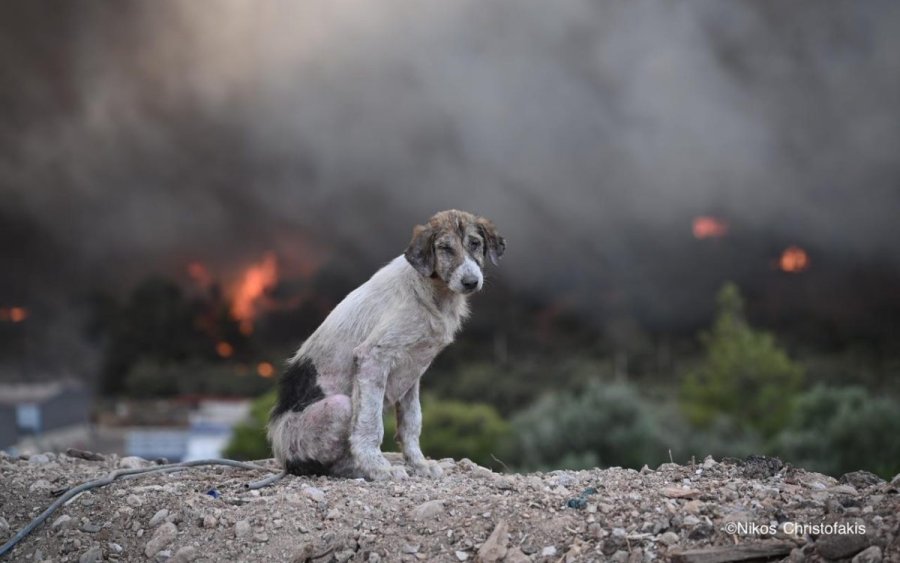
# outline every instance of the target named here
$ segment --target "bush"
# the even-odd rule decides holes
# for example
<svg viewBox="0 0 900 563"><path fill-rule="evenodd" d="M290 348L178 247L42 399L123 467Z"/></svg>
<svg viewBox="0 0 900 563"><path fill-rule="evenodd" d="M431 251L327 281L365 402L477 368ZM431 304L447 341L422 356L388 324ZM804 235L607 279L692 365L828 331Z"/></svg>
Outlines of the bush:
<svg viewBox="0 0 900 563"><path fill-rule="evenodd" d="M668 450L674 439L667 434L650 404L645 401L632 386L621 383L605 383L595 379L589 382L581 393L563 392L546 396L513 419L514 435L510 449L505 454L511 463L524 470L569 468L578 469L599 466L621 466L639 468L645 464L656 464L668 459Z"/></svg>
<svg viewBox="0 0 900 563"><path fill-rule="evenodd" d="M252 401L249 418L235 427L231 438L224 452L224 456L231 459L246 460L266 459L273 456L266 437L266 425L268 421L269 413L275 404L276 400L276 394L274 390Z"/></svg>
<svg viewBox="0 0 900 563"><path fill-rule="evenodd" d="M900 402L886 397L873 397L862 387L839 388L819 386L796 398L794 411L788 425L775 441L774 452L795 465L833 475L861 469L869 470L889 479L900 472Z"/></svg>
<svg viewBox="0 0 900 563"><path fill-rule="evenodd" d="M690 422L701 428L709 428L716 418L727 416L745 426L745 430L758 432L765 438L771 438L786 424L793 399L800 390L803 377L802 368L790 359L785 352L776 345L770 334L752 329L744 319L742 298L735 284L726 284L718 295L718 315L712 331L701 336L706 349L706 356L702 363L685 377L681 390L682 406Z"/></svg>
<svg viewBox="0 0 900 563"><path fill-rule="evenodd" d="M452 457L457 459L467 457L480 464L494 465L491 454L497 452L508 435L508 425L491 406L480 404L471 404L452 401L437 401L426 398L423 405L423 431L420 444L425 454L433 458ZM275 403L276 395L272 391L253 402L250 419L235 428L230 442L224 454L235 459L258 459L272 457L265 433L265 428L270 410ZM396 426L393 412L385 413L385 439L381 447L387 451L396 450L393 438Z"/></svg>
<svg viewBox="0 0 900 563"><path fill-rule="evenodd" d="M144 360L134 365L128 372L124 380L124 388L126 395L137 398L164 397L193 394L238 397L256 396L272 388L273 380L262 378L249 368L235 365L194 360L182 363L159 363L154 361Z"/></svg>

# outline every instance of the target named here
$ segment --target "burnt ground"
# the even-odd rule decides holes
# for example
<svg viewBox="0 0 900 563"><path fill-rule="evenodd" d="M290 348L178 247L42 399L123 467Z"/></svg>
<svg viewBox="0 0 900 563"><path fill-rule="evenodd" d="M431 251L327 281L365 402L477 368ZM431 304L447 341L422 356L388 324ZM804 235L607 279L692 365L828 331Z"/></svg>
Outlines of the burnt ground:
<svg viewBox="0 0 900 563"><path fill-rule="evenodd" d="M2 559L10 561L457 561L728 561L749 557L796 561L900 561L900 475L889 483L863 471L835 478L782 465L778 460L759 458L716 462L710 458L696 465L669 464L640 471L619 468L508 475L495 473L467 461L441 460L446 475L438 480L415 478L400 482L371 482L315 477L291 477L260 491L248 491L243 484L264 475L259 472L220 467L199 467L176 473L151 475L114 483L75 498ZM108 456L100 461L89 461L62 454L39 454L26 459L0 455L0 540L5 541L53 501L52 492L100 477L119 466L145 462ZM795 525L841 524L830 529L794 530Z"/></svg>

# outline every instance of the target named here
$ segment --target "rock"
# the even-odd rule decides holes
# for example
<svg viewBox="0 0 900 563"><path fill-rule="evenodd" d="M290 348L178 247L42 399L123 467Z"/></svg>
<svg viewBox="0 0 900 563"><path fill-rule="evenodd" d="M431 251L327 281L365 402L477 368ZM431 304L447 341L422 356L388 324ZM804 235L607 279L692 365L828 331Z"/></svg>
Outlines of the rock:
<svg viewBox="0 0 900 563"><path fill-rule="evenodd" d="M839 479L839 483L850 485L860 490L885 483L885 480L871 472L861 470L843 474Z"/></svg>
<svg viewBox="0 0 900 563"><path fill-rule="evenodd" d="M617 563L627 563L629 556L628 552L623 550L618 550L611 556L610 561Z"/></svg>
<svg viewBox="0 0 900 563"><path fill-rule="evenodd" d="M236 538L245 538L250 536L252 532L252 528L248 520L240 520L235 523L234 529Z"/></svg>
<svg viewBox="0 0 900 563"><path fill-rule="evenodd" d="M850 557L868 547L869 541L864 533L842 533L840 534L833 534L823 535L818 538L815 544L816 550L818 554L827 559L838 559ZM849 527L858 525L858 521L848 520L843 520L834 524ZM848 529L847 532L852 531L862 531Z"/></svg>
<svg viewBox="0 0 900 563"><path fill-rule="evenodd" d="M660 494L668 498L681 499L692 499L699 496L700 492L689 488L677 487L665 487L660 490Z"/></svg>
<svg viewBox="0 0 900 563"><path fill-rule="evenodd" d="M139 507L143 505L143 499L135 494L132 494L127 496L125 500L126 504L134 508Z"/></svg>
<svg viewBox="0 0 900 563"><path fill-rule="evenodd" d="M172 551L167 549L165 550L159 551L156 555L155 559L160 563L164 562L169 561L172 556Z"/></svg>
<svg viewBox="0 0 900 563"><path fill-rule="evenodd" d="M0 516L0 534L4 534L5 536L6 532L8 532L10 528L8 523L6 519L4 517Z"/></svg>
<svg viewBox="0 0 900 563"><path fill-rule="evenodd" d="M341 514L340 510L336 509L338 508L332 508L326 515L326 519L331 520L335 520L339 518L340 518Z"/></svg>
<svg viewBox="0 0 900 563"><path fill-rule="evenodd" d="M34 454L28 459L28 463L32 465L43 465L49 463L51 460L47 454Z"/></svg>
<svg viewBox="0 0 900 563"><path fill-rule="evenodd" d="M74 521L70 516L66 515L61 515L52 523L51 528L54 529L65 529L70 527L74 525Z"/></svg>
<svg viewBox="0 0 900 563"><path fill-rule="evenodd" d="M881 563L883 556L881 548L877 545L873 545L862 551L852 558L851 563Z"/></svg>
<svg viewBox="0 0 900 563"><path fill-rule="evenodd" d="M381 561L381 556L376 552L370 552L367 559L365 560L369 563L380 563Z"/></svg>
<svg viewBox="0 0 900 563"><path fill-rule="evenodd" d="M126 456L121 459L118 464L119 468L126 469L138 469L147 467L151 465L151 462L140 457L136 456Z"/></svg>
<svg viewBox="0 0 900 563"><path fill-rule="evenodd" d="M444 502L441 500L433 500L422 503L410 512L410 518L419 521L431 519L435 518L445 512Z"/></svg>
<svg viewBox="0 0 900 563"><path fill-rule="evenodd" d="M455 555L458 561L466 561L469 557L468 553L461 551L457 550L456 552L455 550Z"/></svg>
<svg viewBox="0 0 900 563"><path fill-rule="evenodd" d="M546 557L552 557L556 555L557 554L557 550L555 546L545 546L541 551L541 556Z"/></svg>
<svg viewBox="0 0 900 563"><path fill-rule="evenodd" d="M494 486L499 490L515 490L515 481L512 477L504 475L498 475L494 482Z"/></svg>
<svg viewBox="0 0 900 563"><path fill-rule="evenodd" d="M106 457L103 455L89 451L81 450L74 448L68 448L65 454L71 457L91 461L105 461Z"/></svg>
<svg viewBox="0 0 900 563"><path fill-rule="evenodd" d="M45 479L38 479L29 486L29 491L32 492L51 491L52 487L51 483Z"/></svg>
<svg viewBox="0 0 900 563"><path fill-rule="evenodd" d="M102 551L100 547L95 546L91 548L82 554L79 558L79 563L98 563L102 561L103 557Z"/></svg>
<svg viewBox="0 0 900 563"><path fill-rule="evenodd" d="M502 560L506 555L508 550L507 548L509 540L508 531L508 526L506 520L500 520L491 534L478 550L476 560L485 563L491 563Z"/></svg>
<svg viewBox="0 0 900 563"><path fill-rule="evenodd" d="M844 484L840 484L831 487L827 490L831 493L837 495L845 495L858 496L858 492L857 489L850 485Z"/></svg>
<svg viewBox="0 0 900 563"><path fill-rule="evenodd" d="M146 544L144 552L147 557L154 557L160 551L171 543L177 537L177 528L174 523L167 522L158 527L151 538Z"/></svg>
<svg viewBox="0 0 900 563"><path fill-rule="evenodd" d="M504 559L504 563L526 563L530 562L530 558L518 547L513 547L507 551L506 558Z"/></svg>
<svg viewBox="0 0 900 563"><path fill-rule="evenodd" d="M218 523L217 518L209 514L203 516L201 524L203 528L211 529L216 527Z"/></svg>
<svg viewBox="0 0 900 563"><path fill-rule="evenodd" d="M168 509L163 508L157 511L151 518L148 524L150 528L154 528L159 525L165 520L169 513Z"/></svg>
<svg viewBox="0 0 900 563"><path fill-rule="evenodd" d="M662 534L657 540L665 545L670 546L677 544L679 541L679 536L674 532L669 531Z"/></svg>
<svg viewBox="0 0 900 563"><path fill-rule="evenodd" d="M411 544L404 544L401 548L401 552L407 554L416 554L419 550L419 545Z"/></svg>
<svg viewBox="0 0 900 563"><path fill-rule="evenodd" d="M322 490L315 487L307 486L302 489L303 494L315 501L321 503L326 502L326 498L325 494Z"/></svg>
<svg viewBox="0 0 900 563"><path fill-rule="evenodd" d="M345 563L354 557L356 552L350 549L346 549L335 554L333 559L338 563Z"/></svg>
<svg viewBox="0 0 900 563"><path fill-rule="evenodd" d="M719 464L715 460L711 455L707 455L709 456L706 456L701 466L705 469L710 469L715 467Z"/></svg>
<svg viewBox="0 0 900 563"><path fill-rule="evenodd" d="M259 543L264 543L268 542L269 538L267 534L264 532L259 532L253 535L254 542L255 541Z"/></svg>
<svg viewBox="0 0 900 563"><path fill-rule="evenodd" d="M124 548L120 545L117 543L111 542L108 544L109 550L113 553L114 553L118 554L123 552Z"/></svg>
<svg viewBox="0 0 900 563"><path fill-rule="evenodd" d="M102 528L101 524L97 524L86 521L81 525L80 530L87 533L95 533L99 532Z"/></svg>

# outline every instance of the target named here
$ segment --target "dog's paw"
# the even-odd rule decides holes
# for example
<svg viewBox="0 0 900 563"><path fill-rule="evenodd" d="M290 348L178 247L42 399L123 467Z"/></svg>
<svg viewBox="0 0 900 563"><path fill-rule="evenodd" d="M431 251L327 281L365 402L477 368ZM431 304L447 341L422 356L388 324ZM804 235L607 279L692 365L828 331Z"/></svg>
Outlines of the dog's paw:
<svg viewBox="0 0 900 563"><path fill-rule="evenodd" d="M385 466L379 466L362 470L367 480L375 481L398 480L404 480L408 478L408 475L404 467L387 465Z"/></svg>
<svg viewBox="0 0 900 563"><path fill-rule="evenodd" d="M443 470L436 461L427 460L419 463L411 464L409 466L414 475L431 478L440 478L443 474Z"/></svg>

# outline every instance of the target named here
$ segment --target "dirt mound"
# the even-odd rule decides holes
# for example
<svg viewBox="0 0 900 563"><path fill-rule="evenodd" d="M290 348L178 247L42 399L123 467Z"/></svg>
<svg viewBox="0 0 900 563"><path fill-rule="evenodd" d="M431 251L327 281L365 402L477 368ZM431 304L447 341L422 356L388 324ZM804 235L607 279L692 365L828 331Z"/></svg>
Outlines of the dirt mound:
<svg viewBox="0 0 900 563"><path fill-rule="evenodd" d="M412 478L402 483L291 477L258 492L245 489L245 482L265 476L259 472L221 467L200 467L177 473L150 475L114 483L74 498L5 557L11 561L418 561L728 561L764 557L806 560L900 561L900 478L890 483L857 471L841 483L834 478L755 458L747 462L707 460L695 466L666 464L655 470L612 469L508 475L494 473L468 461L442 460L445 476L438 480ZM0 540L5 541L53 502L53 492L93 479L121 466L148 463L131 458L88 461L64 455L41 454L25 459L0 456Z"/></svg>

